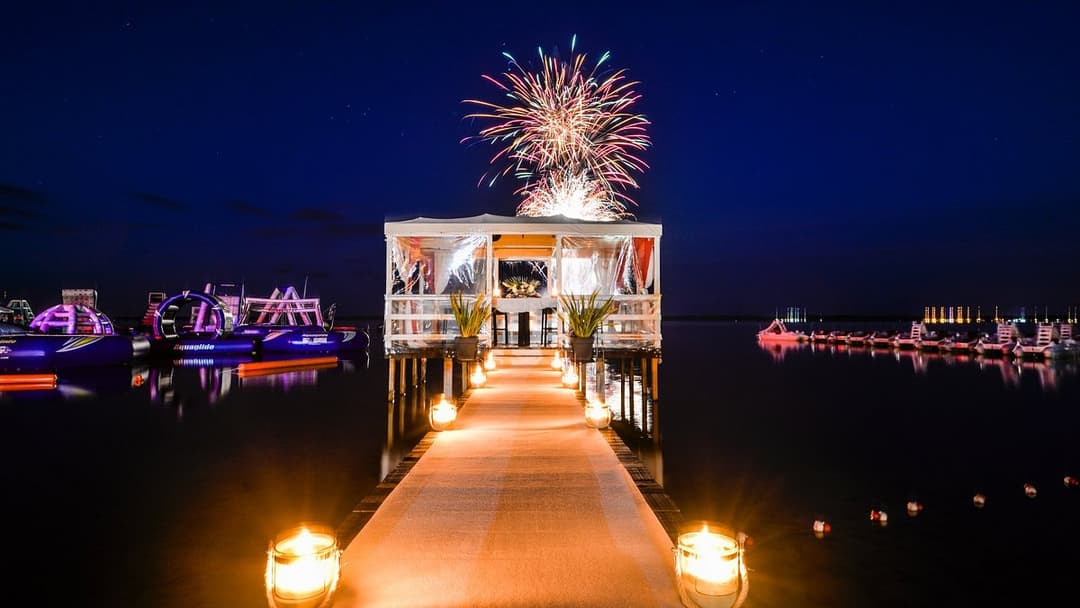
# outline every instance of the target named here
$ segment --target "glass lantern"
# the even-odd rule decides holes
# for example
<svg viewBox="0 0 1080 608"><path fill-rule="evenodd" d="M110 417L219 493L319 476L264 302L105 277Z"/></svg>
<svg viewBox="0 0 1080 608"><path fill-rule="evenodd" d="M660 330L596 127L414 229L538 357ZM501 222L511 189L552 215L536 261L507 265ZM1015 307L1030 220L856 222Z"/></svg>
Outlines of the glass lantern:
<svg viewBox="0 0 1080 608"><path fill-rule="evenodd" d="M328 605L336 588L340 573L339 562L340 554L335 533L331 528L318 524L303 524L280 533L270 544L265 578L269 605L273 608L320 608Z"/></svg>
<svg viewBox="0 0 1080 608"><path fill-rule="evenodd" d="M736 536L720 532L715 526L711 529L704 523L700 529L679 534L675 561L677 583L680 596L685 606L692 608L736 608L744 603L749 587L746 568L743 559L744 546L742 534Z"/></svg>

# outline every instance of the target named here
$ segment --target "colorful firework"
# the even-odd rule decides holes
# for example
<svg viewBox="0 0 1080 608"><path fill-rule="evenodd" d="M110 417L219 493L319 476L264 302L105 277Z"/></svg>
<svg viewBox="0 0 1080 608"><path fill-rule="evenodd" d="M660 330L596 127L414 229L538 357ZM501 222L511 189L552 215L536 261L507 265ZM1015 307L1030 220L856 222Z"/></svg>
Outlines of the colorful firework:
<svg viewBox="0 0 1080 608"><path fill-rule="evenodd" d="M522 216L543 217L561 215L571 218L604 221L610 221L630 217L624 206L611 198L610 193L600 183L585 176L568 173L552 173L547 175L543 181L533 184L522 192L526 198L518 207L517 214Z"/></svg>
<svg viewBox="0 0 1080 608"><path fill-rule="evenodd" d="M502 74L503 80L488 75L483 76L502 90L509 101L502 105L480 100L464 100L485 109L467 117L496 121L471 138L501 146L491 159L492 165L503 165L489 180L487 173L480 179L492 185L500 176L512 175L526 183L517 192L527 197L520 210L543 211L551 206L538 204L540 200L561 201L554 206L565 210L575 200L580 202L599 201L617 217L628 215L622 201L635 204L623 191L639 187L632 173L644 171L648 165L637 155L651 144L645 127L651 123L643 116L629 111L641 96L632 89L638 82L627 80L624 70L601 73L600 68L611 55L604 53L588 73L585 67L586 55L574 53L572 41L571 49L572 59L567 62L539 51L542 70L531 73L507 53L511 68ZM571 199L561 198L574 192Z"/></svg>

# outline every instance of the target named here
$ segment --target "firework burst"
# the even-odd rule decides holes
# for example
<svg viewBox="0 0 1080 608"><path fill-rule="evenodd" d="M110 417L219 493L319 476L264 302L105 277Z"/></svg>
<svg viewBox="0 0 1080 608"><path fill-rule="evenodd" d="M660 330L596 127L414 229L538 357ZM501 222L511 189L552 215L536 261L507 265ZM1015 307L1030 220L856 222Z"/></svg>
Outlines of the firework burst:
<svg viewBox="0 0 1080 608"><path fill-rule="evenodd" d="M624 206L611 198L610 193L600 183L585 176L568 173L554 174L547 175L543 181L531 185L528 189L523 191L525 198L517 210L518 215L540 217L559 215L577 219L608 221L629 217Z"/></svg>
<svg viewBox="0 0 1080 608"><path fill-rule="evenodd" d="M632 174L642 172L649 166L637 155L651 144L645 127L651 123L643 116L629 111L641 96L632 89L639 83L626 79L625 70L602 72L601 67L610 56L605 52L591 69L585 69L586 55L574 54L572 41L570 61L564 61L539 51L542 69L531 73L507 53L510 68L499 77L483 76L502 91L506 100L503 104L471 99L465 101L483 108L467 117L495 121L476 136L464 139L485 141L500 147L490 160L496 172L481 177L491 185L501 176L512 175L526 183L516 192L526 197L518 211L522 215L564 215L591 219L584 207L597 211L604 210L604 220L628 216L624 202L635 204L624 191L639 187Z"/></svg>

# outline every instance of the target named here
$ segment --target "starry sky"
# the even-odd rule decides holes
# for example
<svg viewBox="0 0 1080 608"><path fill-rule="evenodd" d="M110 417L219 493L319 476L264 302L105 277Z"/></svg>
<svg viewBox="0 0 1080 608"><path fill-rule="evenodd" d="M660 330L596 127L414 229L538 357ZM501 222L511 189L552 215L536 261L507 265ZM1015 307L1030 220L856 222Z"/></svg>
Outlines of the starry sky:
<svg viewBox="0 0 1080 608"><path fill-rule="evenodd" d="M517 204L513 182L478 187L492 149L459 142L479 129L462 99L498 97L481 75L506 70L505 51L534 66L538 49L567 56L571 35L591 58L611 50L610 64L640 82L637 110L650 118L652 143L633 211L640 220L663 222L662 274L665 314L770 314L778 306L800 305L824 313L921 314L923 305L1049 306L1052 312L1080 303L1080 46L1075 33L1080 4L1047 2L911 3L722 2L706 7L667 1L642 10L629 3L504 3L328 2L114 5L23 2L0 8L0 289L41 309L58 301L61 287L96 287L102 310L117 317L142 313L148 290L175 292L211 281L244 282L252 294L303 281L342 315L381 315L385 268L382 222L419 216L458 217L487 212L512 215Z"/></svg>

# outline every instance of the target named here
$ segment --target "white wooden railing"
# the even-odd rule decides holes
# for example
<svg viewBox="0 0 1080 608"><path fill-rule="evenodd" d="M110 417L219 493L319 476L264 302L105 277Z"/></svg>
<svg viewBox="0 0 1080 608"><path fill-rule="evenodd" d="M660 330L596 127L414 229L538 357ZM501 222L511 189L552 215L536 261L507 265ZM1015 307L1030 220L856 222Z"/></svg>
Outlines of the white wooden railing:
<svg viewBox="0 0 1080 608"><path fill-rule="evenodd" d="M410 350L449 347L455 337L460 335L452 313L449 295L392 295L385 298L384 330L384 342L387 353L398 353ZM617 305L615 312L606 318L597 338L597 347L609 349L659 348L661 343L661 312L659 295L615 295L614 299ZM491 322L485 323L480 333L480 343L483 348L491 345ZM564 323L560 323L559 339L562 344L568 344L569 337ZM467 302L475 301L475 296L465 295ZM561 301L557 309L560 314L564 313Z"/></svg>

